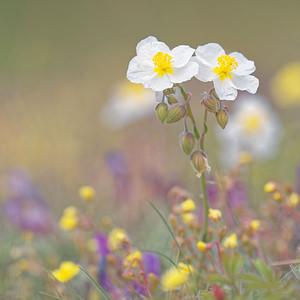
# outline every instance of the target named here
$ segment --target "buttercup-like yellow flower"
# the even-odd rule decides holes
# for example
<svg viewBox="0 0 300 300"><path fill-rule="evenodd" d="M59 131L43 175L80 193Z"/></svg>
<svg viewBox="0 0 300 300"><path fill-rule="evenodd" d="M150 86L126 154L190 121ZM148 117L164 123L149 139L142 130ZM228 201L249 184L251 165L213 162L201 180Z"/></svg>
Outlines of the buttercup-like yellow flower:
<svg viewBox="0 0 300 300"><path fill-rule="evenodd" d="M64 261L66 262L62 262L59 268L51 272L54 278L55 277L58 281L62 282L66 282L72 279L78 274L79 270L80 270L79 265L72 263L74 262L68 261Z"/></svg>
<svg viewBox="0 0 300 300"><path fill-rule="evenodd" d="M299 196L298 194L294 192L295 193L293 193L290 195L289 196L287 199L287 206L291 208L297 207L299 203Z"/></svg>
<svg viewBox="0 0 300 300"><path fill-rule="evenodd" d="M170 269L163 274L161 279L161 283L163 287L166 291L170 291L174 290L183 285L188 281L190 273L192 272L193 274L194 270L191 265L187 266L187 265L183 263L179 263L177 268L175 267L170 268Z"/></svg>
<svg viewBox="0 0 300 300"><path fill-rule="evenodd" d="M115 228L109 233L108 240L108 246L110 249L110 250L114 251L120 248L124 242L128 242L129 240L127 233L124 229L119 228Z"/></svg>
<svg viewBox="0 0 300 300"><path fill-rule="evenodd" d="M200 252L204 252L202 253L206 252L207 248L206 249L207 244L206 243L202 241L198 241L197 244L197 246Z"/></svg>
<svg viewBox="0 0 300 300"><path fill-rule="evenodd" d="M69 231L73 229L77 226L78 222L77 211L76 207L72 206L68 206L64 211L59 223L61 228L66 231Z"/></svg>
<svg viewBox="0 0 300 300"><path fill-rule="evenodd" d="M195 215L191 213L183 213L182 216L182 222L187 225L190 225L194 223L195 221Z"/></svg>
<svg viewBox="0 0 300 300"><path fill-rule="evenodd" d="M134 267L138 265L138 260L141 261L142 257L142 255L140 251L136 251L126 256L126 258L124 260L123 264L126 268L127 267L132 263L132 265L130 266Z"/></svg>
<svg viewBox="0 0 300 300"><path fill-rule="evenodd" d="M229 249L233 249L237 247L237 235L234 233L232 234L226 238L225 239L223 243L223 245L224 247Z"/></svg>
<svg viewBox="0 0 300 300"><path fill-rule="evenodd" d="M187 213L195 210L196 208L195 202L192 199L189 199L185 200L185 201L181 203L181 210L183 213Z"/></svg>
<svg viewBox="0 0 300 300"><path fill-rule="evenodd" d="M277 190L277 187L275 183L273 182L269 182L265 184L264 187L264 191L268 193L271 193Z"/></svg>
<svg viewBox="0 0 300 300"><path fill-rule="evenodd" d="M79 190L79 194L82 199L89 201L93 199L95 195L95 190L90 186L82 186Z"/></svg>
<svg viewBox="0 0 300 300"><path fill-rule="evenodd" d="M250 224L250 227L253 232L257 231L259 229L260 225L260 221L258 220L252 220Z"/></svg>
<svg viewBox="0 0 300 300"><path fill-rule="evenodd" d="M216 222L220 222L219 221L222 215L221 211L217 209L211 209L210 207L209 211L209 215L207 216Z"/></svg>

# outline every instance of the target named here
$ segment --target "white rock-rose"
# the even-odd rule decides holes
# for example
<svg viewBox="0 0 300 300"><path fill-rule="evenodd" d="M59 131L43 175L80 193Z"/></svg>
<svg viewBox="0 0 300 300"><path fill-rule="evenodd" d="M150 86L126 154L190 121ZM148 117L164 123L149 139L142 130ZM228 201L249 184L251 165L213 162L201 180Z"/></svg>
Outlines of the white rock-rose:
<svg viewBox="0 0 300 300"><path fill-rule="evenodd" d="M237 96L237 90L244 90L253 94L257 91L259 84L259 80L250 74L254 72L256 68L253 61L251 61L244 57L241 53L233 52L227 55L222 47L216 43L210 43L203 46L198 47L195 52L196 56L191 60L198 63L199 66L198 73L194 76L201 81L206 82L213 81L216 93L221 100L235 100Z"/></svg>
<svg viewBox="0 0 300 300"><path fill-rule="evenodd" d="M130 61L127 73L127 77L131 82L143 84L145 88L150 88L155 91L162 91L173 86L174 83L181 83L190 80L198 71L198 64L191 61L191 58L194 53L194 49L186 45L180 45L171 50L169 48L165 43L159 41L154 37L151 36L139 42L136 48L137 55Z"/></svg>

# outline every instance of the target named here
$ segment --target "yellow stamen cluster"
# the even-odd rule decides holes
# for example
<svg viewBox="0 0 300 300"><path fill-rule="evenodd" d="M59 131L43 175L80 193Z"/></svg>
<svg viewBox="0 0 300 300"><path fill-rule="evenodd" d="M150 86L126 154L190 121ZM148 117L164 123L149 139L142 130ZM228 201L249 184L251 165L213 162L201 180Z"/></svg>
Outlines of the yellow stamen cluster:
<svg viewBox="0 0 300 300"><path fill-rule="evenodd" d="M89 201L93 199L95 195L95 191L92 187L88 186L82 186L79 190L79 194L81 198L87 201Z"/></svg>
<svg viewBox="0 0 300 300"><path fill-rule="evenodd" d="M244 129L248 134L252 134L259 131L259 129L261 129L263 122L262 117L258 115L253 114L246 116L246 117L243 121Z"/></svg>
<svg viewBox="0 0 300 300"><path fill-rule="evenodd" d="M221 211L217 209L209 209L209 213L208 217L215 221L215 222L219 222L220 219L222 215Z"/></svg>
<svg viewBox="0 0 300 300"><path fill-rule="evenodd" d="M241 152L239 160L240 160L240 163L246 165L244 164L248 164L252 161L252 157L250 153L245 151L243 152Z"/></svg>
<svg viewBox="0 0 300 300"><path fill-rule="evenodd" d="M172 68L172 62L173 64L172 58L169 54L161 52L158 52L155 56L154 54L153 61L155 66L154 70L158 75L160 77L164 76L166 73L173 74L174 72Z"/></svg>
<svg viewBox="0 0 300 300"><path fill-rule="evenodd" d="M78 222L77 211L76 207L72 206L68 206L64 211L59 223L61 228L66 231L69 231L73 229L77 226Z"/></svg>
<svg viewBox="0 0 300 300"><path fill-rule="evenodd" d="M121 248L122 244L124 243L128 243L129 241L129 239L127 233L124 229L119 228L115 228L109 233L108 240L108 246L110 250L114 251L120 248Z"/></svg>
<svg viewBox="0 0 300 300"><path fill-rule="evenodd" d="M70 280L76 276L80 270L79 265L72 263L74 262L68 261L64 261L66 262L62 262L59 268L51 272L54 278L61 282L66 282Z"/></svg>
<svg viewBox="0 0 300 300"><path fill-rule="evenodd" d="M237 235L234 233L233 233L224 240L223 245L224 247L229 249L233 249L237 247Z"/></svg>
<svg viewBox="0 0 300 300"><path fill-rule="evenodd" d="M230 72L237 68L238 64L235 59L234 57L230 57L229 55L222 55L217 59L218 63L219 66L214 68L214 73L215 73L219 75L221 81L225 80L227 77L231 79L232 79L232 76Z"/></svg>

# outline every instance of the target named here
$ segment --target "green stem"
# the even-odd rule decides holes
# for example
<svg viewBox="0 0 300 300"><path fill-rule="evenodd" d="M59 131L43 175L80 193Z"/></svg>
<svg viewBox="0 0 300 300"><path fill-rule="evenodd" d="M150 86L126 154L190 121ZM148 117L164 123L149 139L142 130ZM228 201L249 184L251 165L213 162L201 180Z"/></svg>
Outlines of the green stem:
<svg viewBox="0 0 300 300"><path fill-rule="evenodd" d="M204 215L205 217L204 222L204 226L203 241L205 242L207 241L208 223L209 206L207 197L206 182L205 178L205 174L204 171L201 177L202 193L203 197L204 211ZM207 110L205 110L203 124L203 131L201 136L200 145L201 150L204 151L204 137L207 131L207 124L206 126L207 118Z"/></svg>

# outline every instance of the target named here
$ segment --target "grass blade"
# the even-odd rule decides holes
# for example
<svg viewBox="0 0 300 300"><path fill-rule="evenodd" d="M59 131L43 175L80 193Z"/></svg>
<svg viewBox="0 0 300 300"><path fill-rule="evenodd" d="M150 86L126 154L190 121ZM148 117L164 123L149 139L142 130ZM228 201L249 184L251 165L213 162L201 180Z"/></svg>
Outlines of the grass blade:
<svg viewBox="0 0 300 300"><path fill-rule="evenodd" d="M111 299L104 289L99 284L93 277L91 277L89 273L84 269L80 266L81 272L82 270L93 283L96 288L99 292L104 298L106 300L111 300Z"/></svg>

